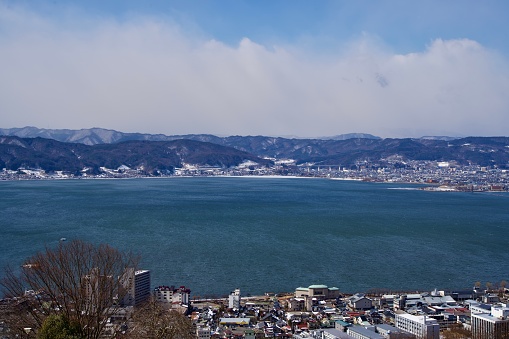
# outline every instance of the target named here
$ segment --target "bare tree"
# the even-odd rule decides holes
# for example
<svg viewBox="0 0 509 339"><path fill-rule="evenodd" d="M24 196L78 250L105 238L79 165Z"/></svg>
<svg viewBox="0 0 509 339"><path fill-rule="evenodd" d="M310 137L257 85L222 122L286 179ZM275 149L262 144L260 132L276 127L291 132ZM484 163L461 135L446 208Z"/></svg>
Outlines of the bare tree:
<svg viewBox="0 0 509 339"><path fill-rule="evenodd" d="M3 279L1 283L5 297L10 301L10 305L4 311L9 316L4 316L11 331L25 332L28 327L36 332L42 325L48 315L57 314L80 327L82 337L91 338L98 338L106 325L106 319L117 312L121 308L119 304L126 292L122 285L129 268L136 267L138 259L130 253L123 253L107 245L95 245L78 240L69 242L62 242L55 248L49 248L32 256L17 270L7 269Z"/></svg>
<svg viewBox="0 0 509 339"><path fill-rule="evenodd" d="M470 330L465 329L462 324L454 324L449 327L442 332L442 337L445 339L467 339L472 337L472 331Z"/></svg>
<svg viewBox="0 0 509 339"><path fill-rule="evenodd" d="M176 339L190 339L195 337L191 320L183 314L175 310L167 309L153 298L143 306L135 311L133 315L131 328L128 334L129 339L130 338Z"/></svg>
<svg viewBox="0 0 509 339"><path fill-rule="evenodd" d="M503 280L502 280L499 285L500 287L499 292L499 296L502 297L503 297L505 293L505 289L507 285L507 281Z"/></svg>
<svg viewBox="0 0 509 339"><path fill-rule="evenodd" d="M493 284L490 282L486 282L486 292L490 292L492 290Z"/></svg>

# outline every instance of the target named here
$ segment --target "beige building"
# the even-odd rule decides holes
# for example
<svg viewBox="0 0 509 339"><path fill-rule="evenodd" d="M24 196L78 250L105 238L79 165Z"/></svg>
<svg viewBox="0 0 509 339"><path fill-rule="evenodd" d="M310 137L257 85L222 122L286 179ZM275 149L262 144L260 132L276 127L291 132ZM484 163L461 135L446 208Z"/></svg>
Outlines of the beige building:
<svg viewBox="0 0 509 339"><path fill-rule="evenodd" d="M331 299L336 299L339 295L339 289L335 287L330 288L325 285L312 285L306 288L304 287L298 287L295 291L295 301L302 303L303 310L310 311L313 309L313 306L317 305L318 301L322 300Z"/></svg>
<svg viewBox="0 0 509 339"><path fill-rule="evenodd" d="M298 287L295 291L295 298L303 298L305 297L310 298L316 298L317 300L334 299L339 296L339 289L335 287L330 288L325 285L312 285L306 288L304 287Z"/></svg>

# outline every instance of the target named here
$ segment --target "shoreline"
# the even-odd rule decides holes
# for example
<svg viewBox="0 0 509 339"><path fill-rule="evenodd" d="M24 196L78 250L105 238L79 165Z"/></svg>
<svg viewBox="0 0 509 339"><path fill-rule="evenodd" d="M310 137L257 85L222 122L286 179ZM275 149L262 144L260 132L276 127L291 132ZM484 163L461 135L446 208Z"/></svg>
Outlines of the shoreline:
<svg viewBox="0 0 509 339"><path fill-rule="evenodd" d="M417 185L421 187L412 188L404 187L399 188L395 187L387 188L394 190L415 190L431 192L475 193L509 193L508 190L475 189L469 190L463 190L453 186L437 185L421 182L395 181L394 180L378 181L366 180L362 178L345 178L337 177L315 176L281 175L168 175L164 176L154 176L110 177L89 176L81 177L34 177L24 178L20 177L14 178L0 178L0 182L33 181L56 181L79 180L123 180L146 179L167 179L190 178L241 178L264 179L321 179L337 181L363 182L367 183L376 184L403 185ZM488 187L492 185L485 185L481 187ZM491 184L498 187L500 184Z"/></svg>

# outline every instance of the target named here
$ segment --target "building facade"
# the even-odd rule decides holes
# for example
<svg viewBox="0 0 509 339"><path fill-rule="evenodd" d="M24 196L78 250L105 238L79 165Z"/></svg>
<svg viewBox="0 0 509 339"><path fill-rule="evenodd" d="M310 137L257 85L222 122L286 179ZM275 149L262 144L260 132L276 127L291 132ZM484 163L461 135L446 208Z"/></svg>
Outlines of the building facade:
<svg viewBox="0 0 509 339"><path fill-rule="evenodd" d="M125 296L122 300L122 306L138 306L145 302L149 299L151 294L150 279L150 270L139 270L135 271L133 268L129 268L124 277L122 282L124 287L126 290Z"/></svg>
<svg viewBox="0 0 509 339"><path fill-rule="evenodd" d="M503 307L492 307L490 313L475 313L471 315L472 333L472 339L498 339L509 338L509 308Z"/></svg>
<svg viewBox="0 0 509 339"><path fill-rule="evenodd" d="M175 288L175 286L159 286L154 289L154 300L162 303L176 305L189 305L190 296L191 290L183 286L178 287L180 288Z"/></svg>
<svg viewBox="0 0 509 339"><path fill-rule="evenodd" d="M234 309L240 309L240 304L241 298L240 289L235 289L234 291L230 293L229 298L229 308Z"/></svg>
<svg viewBox="0 0 509 339"><path fill-rule="evenodd" d="M295 298L316 298L317 300L332 299L336 299L339 295L339 289L335 287L330 288L325 285L311 285L307 288L303 287L298 287L295 291Z"/></svg>
<svg viewBox="0 0 509 339"><path fill-rule="evenodd" d="M438 322L434 319L424 316L416 316L403 312L397 312L395 315L395 326L398 328L410 333L414 335L418 338L429 339L440 339L440 327Z"/></svg>

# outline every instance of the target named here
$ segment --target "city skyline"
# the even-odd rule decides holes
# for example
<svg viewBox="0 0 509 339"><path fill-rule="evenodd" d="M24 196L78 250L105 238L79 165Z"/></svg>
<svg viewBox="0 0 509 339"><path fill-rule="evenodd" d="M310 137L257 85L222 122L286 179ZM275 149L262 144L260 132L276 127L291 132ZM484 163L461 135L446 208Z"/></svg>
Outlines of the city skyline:
<svg viewBox="0 0 509 339"><path fill-rule="evenodd" d="M359 2L335 1L308 2L302 1L150 1L141 3L136 1L42 1L0 1L0 109L3 128L31 126L55 129L107 128L127 132L174 134L205 133L220 135L258 135L315 137L360 132L386 137L418 137L426 135L481 136L507 135L505 127L509 122L509 47L504 36L509 24L505 20L509 5L502 1L477 2L469 1L410 3L402 1Z"/></svg>

